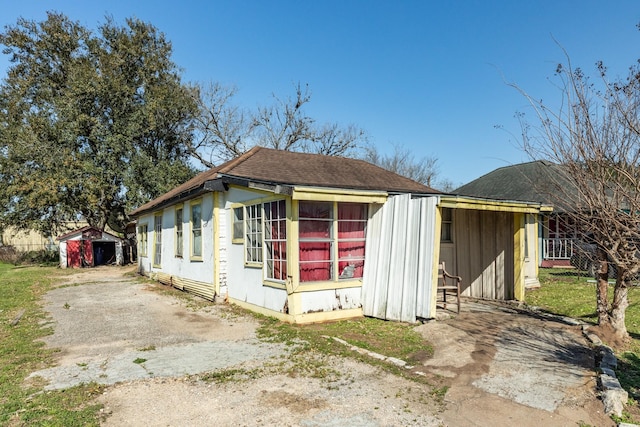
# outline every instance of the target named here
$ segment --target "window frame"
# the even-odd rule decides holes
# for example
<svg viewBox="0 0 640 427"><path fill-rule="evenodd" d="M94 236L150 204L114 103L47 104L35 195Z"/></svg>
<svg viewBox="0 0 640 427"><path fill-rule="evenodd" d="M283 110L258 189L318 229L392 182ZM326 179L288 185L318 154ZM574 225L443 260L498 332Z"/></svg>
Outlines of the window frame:
<svg viewBox="0 0 640 427"><path fill-rule="evenodd" d="M244 214L244 205L234 204L231 207L231 214L232 236L232 244L244 244L245 239Z"/></svg>
<svg viewBox="0 0 640 427"><path fill-rule="evenodd" d="M263 202L244 205L244 231L243 236L244 260L245 266L262 267L264 258L264 213Z"/></svg>
<svg viewBox="0 0 640 427"><path fill-rule="evenodd" d="M157 268L161 268L162 262L162 234L163 212L154 213L154 235L153 256L152 265Z"/></svg>
<svg viewBox="0 0 640 427"><path fill-rule="evenodd" d="M175 257L179 258L183 258L184 252L184 206L182 205L175 208L175 216L174 214L175 222L174 226L175 232L174 234L175 238Z"/></svg>
<svg viewBox="0 0 640 427"><path fill-rule="evenodd" d="M262 242L263 247L264 279L270 281L281 283L285 283L288 276L288 239L289 234L287 230L288 224L287 207L287 203L285 199L279 199L262 203L263 215L263 237ZM276 205L276 216L272 216L273 211L272 206ZM274 236L274 226L277 225L278 235ZM276 270L280 273L279 277L275 277Z"/></svg>
<svg viewBox="0 0 640 427"><path fill-rule="evenodd" d="M366 233L369 217L369 204L362 202L352 202L309 200L300 200L298 206L298 233L297 240L298 246L297 250L298 256L298 278L301 285L310 286L315 284L329 282L336 283L348 281L362 281L362 275L345 274L340 271L340 263L349 260L354 260L363 264L359 268L363 271L367 253L357 257L340 257L340 251L341 243L352 242L362 242L362 251L366 246ZM330 275L329 279L303 280L302 268L304 264L315 263L328 263L330 267ZM325 260L302 260L303 245L315 243L329 243L328 251L329 259ZM301 216L301 205L306 203L311 204L331 204L330 218L314 218ZM340 238L340 225L346 222L359 222L364 223L363 238ZM304 223L313 223L328 222L328 237L300 237L305 227ZM363 209L363 217L359 219L340 219L340 207L344 204L361 205ZM314 230L313 225L309 229Z"/></svg>
<svg viewBox="0 0 640 427"><path fill-rule="evenodd" d="M148 223L142 223L137 226L138 238L138 249L137 249L139 257L148 257Z"/></svg>
<svg viewBox="0 0 640 427"><path fill-rule="evenodd" d="M441 210L441 232L440 239L441 243L453 243L454 238L453 233L453 209L444 207Z"/></svg>
<svg viewBox="0 0 640 427"><path fill-rule="evenodd" d="M202 216L203 218L202 199L191 200L189 207L190 240L190 261L203 261L203 224ZM198 224L195 224L194 217L194 210L197 206L199 209L199 213ZM196 250L196 241L199 240L199 254ZM196 233L199 233L199 239L196 238Z"/></svg>

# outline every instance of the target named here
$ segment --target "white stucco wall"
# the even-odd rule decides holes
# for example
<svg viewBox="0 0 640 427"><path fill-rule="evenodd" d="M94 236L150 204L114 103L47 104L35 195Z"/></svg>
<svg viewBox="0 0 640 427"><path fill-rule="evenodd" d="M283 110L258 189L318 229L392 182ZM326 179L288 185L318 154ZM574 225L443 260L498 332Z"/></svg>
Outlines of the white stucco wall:
<svg viewBox="0 0 640 427"><path fill-rule="evenodd" d="M192 200L182 204L171 206L162 210L162 233L161 262L160 267L153 267L154 243L155 245L154 213L140 217L137 226L146 223L148 227L148 241L147 256L139 256L139 266L141 272L162 273L199 282L213 284L214 271L213 254L214 243L213 238L214 234L213 207L213 193L208 193L197 199L202 203L202 259L195 259L191 256L192 234L190 216ZM183 256L176 256L176 240L175 223L177 207L183 207Z"/></svg>

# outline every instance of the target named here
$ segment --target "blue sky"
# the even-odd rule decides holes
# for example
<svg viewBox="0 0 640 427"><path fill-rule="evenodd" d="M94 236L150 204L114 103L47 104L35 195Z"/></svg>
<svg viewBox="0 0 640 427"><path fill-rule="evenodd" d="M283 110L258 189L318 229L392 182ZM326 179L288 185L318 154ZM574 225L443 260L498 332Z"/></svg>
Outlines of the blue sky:
<svg viewBox="0 0 640 427"><path fill-rule="evenodd" d="M384 153L391 153L393 143L409 148L417 158L428 156L437 157L441 177L461 185L499 167L529 160L519 147L519 126L513 114L527 111L527 101L504 81L514 82L535 97L554 104L560 95L551 82L556 64L565 59L554 39L569 52L573 64L591 72L597 59L606 61L613 75L622 75L640 57L639 42L640 2L615 0L605 2L592 0L422 1L334 0L257 1L207 0L198 1L132 0L124 1L0 0L0 26L14 25L18 17L45 20L47 10L59 11L93 29L109 14L119 23L132 16L154 24L173 42L173 60L182 68L185 81L216 81L239 88L238 104L251 108L272 102L272 93L284 97L293 94L294 83L309 84L313 97L306 111L320 123L331 122L356 125L366 130L372 142ZM9 59L0 54L0 76L5 76Z"/></svg>

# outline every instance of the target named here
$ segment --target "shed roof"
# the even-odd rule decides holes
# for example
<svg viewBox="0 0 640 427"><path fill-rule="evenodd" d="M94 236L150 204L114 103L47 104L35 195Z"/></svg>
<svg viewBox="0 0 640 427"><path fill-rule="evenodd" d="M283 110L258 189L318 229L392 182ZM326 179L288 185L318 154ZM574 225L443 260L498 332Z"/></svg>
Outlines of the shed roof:
<svg viewBox="0 0 640 427"><path fill-rule="evenodd" d="M84 226L84 227L74 230L57 237L56 240L62 241L71 239L81 234L86 233L100 233L103 239L105 235L109 236L114 240L120 240L119 237L107 232L92 226Z"/></svg>
<svg viewBox="0 0 640 427"><path fill-rule="evenodd" d="M202 186L208 181L219 179L237 178L258 182L280 185L321 187L328 188L362 190L385 191L395 193L436 194L441 192L362 160L333 156L277 150L256 146L240 156L209 170L202 172L190 180L138 208L130 214L134 217L167 204L182 194L186 194Z"/></svg>

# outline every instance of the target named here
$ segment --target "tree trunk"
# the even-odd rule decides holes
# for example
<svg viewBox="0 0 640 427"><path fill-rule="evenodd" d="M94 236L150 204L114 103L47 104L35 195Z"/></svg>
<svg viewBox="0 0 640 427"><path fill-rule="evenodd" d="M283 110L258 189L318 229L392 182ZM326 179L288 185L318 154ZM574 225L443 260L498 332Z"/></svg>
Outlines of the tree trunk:
<svg viewBox="0 0 640 427"><path fill-rule="evenodd" d="M598 318L598 324L601 325L609 324L611 320L610 320L607 294L608 292L608 281L609 271L606 253L601 249L597 249L597 262L599 266L596 272L596 310Z"/></svg>
<svg viewBox="0 0 640 427"><path fill-rule="evenodd" d="M629 336L625 323L626 311L629 304L628 301L628 282L624 281L619 270L619 273L614 291L614 296L610 312L609 320L616 336L620 339L624 341L628 340Z"/></svg>

